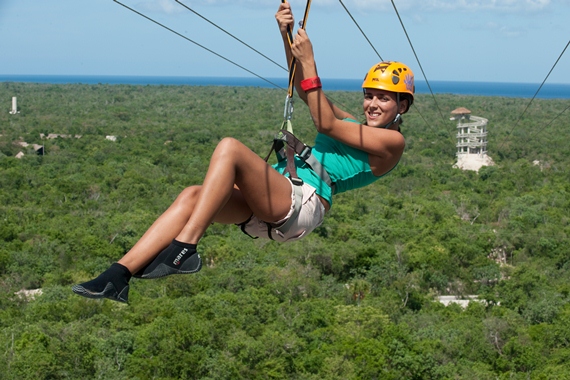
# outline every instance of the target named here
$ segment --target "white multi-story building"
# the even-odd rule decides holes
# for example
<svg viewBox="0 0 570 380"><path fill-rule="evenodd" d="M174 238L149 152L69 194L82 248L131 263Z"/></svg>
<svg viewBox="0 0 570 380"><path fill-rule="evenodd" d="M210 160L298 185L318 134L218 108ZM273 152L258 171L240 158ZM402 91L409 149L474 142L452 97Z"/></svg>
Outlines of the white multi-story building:
<svg viewBox="0 0 570 380"><path fill-rule="evenodd" d="M10 114L16 114L20 112L18 111L17 110L17 97L12 97L12 110L11 108Z"/></svg>
<svg viewBox="0 0 570 380"><path fill-rule="evenodd" d="M488 120L484 118L471 115L471 111L463 107L460 107L451 112L452 116L451 120L457 120L457 155L466 154L486 154L487 150L487 132L486 128Z"/></svg>
<svg viewBox="0 0 570 380"><path fill-rule="evenodd" d="M450 120L457 120L457 162L456 166L465 170L473 170L478 171L480 167L485 166L493 165L492 159L487 154L487 127L488 119L471 115L471 111L463 107L459 107L451 112L452 116Z"/></svg>

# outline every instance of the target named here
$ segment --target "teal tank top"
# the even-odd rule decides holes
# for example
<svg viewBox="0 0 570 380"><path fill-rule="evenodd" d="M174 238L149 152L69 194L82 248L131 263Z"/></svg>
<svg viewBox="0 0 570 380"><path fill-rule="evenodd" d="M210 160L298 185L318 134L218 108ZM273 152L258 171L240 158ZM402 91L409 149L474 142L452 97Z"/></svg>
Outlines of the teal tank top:
<svg viewBox="0 0 570 380"><path fill-rule="evenodd" d="M354 148L344 144L323 134L318 133L315 140L315 144L312 148L312 153L328 173L334 185L334 194L340 193L369 185L381 177L376 176L373 174L369 164L368 153ZM303 161L295 156L295 163L297 170L297 175L306 183L312 186L316 189L316 193L327 201L332 207L332 197L333 193L330 187ZM272 166L282 174L286 168L286 159ZM357 121L350 119L344 119L356 123Z"/></svg>

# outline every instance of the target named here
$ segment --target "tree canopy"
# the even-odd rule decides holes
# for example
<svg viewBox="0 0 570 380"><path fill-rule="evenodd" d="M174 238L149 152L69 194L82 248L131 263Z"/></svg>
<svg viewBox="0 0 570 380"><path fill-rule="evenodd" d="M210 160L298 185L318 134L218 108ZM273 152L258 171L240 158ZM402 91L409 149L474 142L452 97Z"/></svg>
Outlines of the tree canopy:
<svg viewBox="0 0 570 380"><path fill-rule="evenodd" d="M418 95L402 129L408 146L400 163L390 174L368 187L338 195L323 225L305 239L289 244L250 239L234 226L212 225L198 247L206 265L199 274L152 280L131 280L130 305L81 298L71 293L71 285L93 278L123 255L186 186L201 183L216 143L225 136L235 137L264 157L282 121L284 92L271 89L236 87L23 84L0 82L0 99L6 106L0 117L0 379L150 378L227 379L570 379L570 256L568 251L570 230L569 113L554 119L567 105L567 100L535 100L519 121L529 99L449 95ZM489 154L497 164L473 172L454 168L456 124L446 116L460 105L489 120ZM316 136L307 108L298 101L293 120L296 135L309 144ZM332 92L334 101L360 117L361 94L357 92ZM465 308L436 302L439 295L479 296ZM20 114L8 114L11 96L17 96ZM43 144L45 155L16 143ZM33 300L15 292L42 288Z"/></svg>

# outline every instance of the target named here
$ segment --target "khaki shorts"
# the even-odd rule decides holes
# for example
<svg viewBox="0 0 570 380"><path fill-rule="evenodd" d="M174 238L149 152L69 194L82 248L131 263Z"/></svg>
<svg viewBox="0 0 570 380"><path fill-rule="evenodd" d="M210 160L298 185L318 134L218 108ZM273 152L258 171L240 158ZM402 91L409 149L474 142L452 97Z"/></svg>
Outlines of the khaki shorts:
<svg viewBox="0 0 570 380"><path fill-rule="evenodd" d="M288 220L294 211L295 198L293 186L290 180L291 186L291 209L284 219L273 223L266 222L259 219L254 215L247 221L240 225L242 231L252 237L266 238L281 242L289 242L301 239L323 223L325 212L325 208L316 193L316 189L306 183L302 185L303 199L301 208L296 220L285 234L274 229L277 228Z"/></svg>

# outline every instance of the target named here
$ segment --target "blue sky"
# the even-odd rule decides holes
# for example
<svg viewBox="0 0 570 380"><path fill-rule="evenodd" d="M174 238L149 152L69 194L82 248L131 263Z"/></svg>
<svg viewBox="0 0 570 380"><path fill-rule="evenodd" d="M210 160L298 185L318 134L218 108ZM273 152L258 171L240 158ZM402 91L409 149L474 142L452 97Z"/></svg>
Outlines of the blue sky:
<svg viewBox="0 0 570 380"><path fill-rule="evenodd" d="M216 76L248 76L252 75L134 13L111 0L0 0L0 74L69 75ZM428 80L541 83L570 39L570 0L394 0L395 4ZM321 78L362 78L369 67L380 60L348 15L339 0L313 0L306 30L313 42ZM131 7L261 76L269 78L286 77L285 71L220 31L173 0L120 0L124 4ZM184 4L272 59L284 65L282 45L274 15L280 0L179 0ZM424 78L390 0L342 0L383 59L403 61L412 67L418 79ZM570 83L570 47L562 57L546 83ZM304 9L305 0L291 0L296 19L301 20Z"/></svg>

